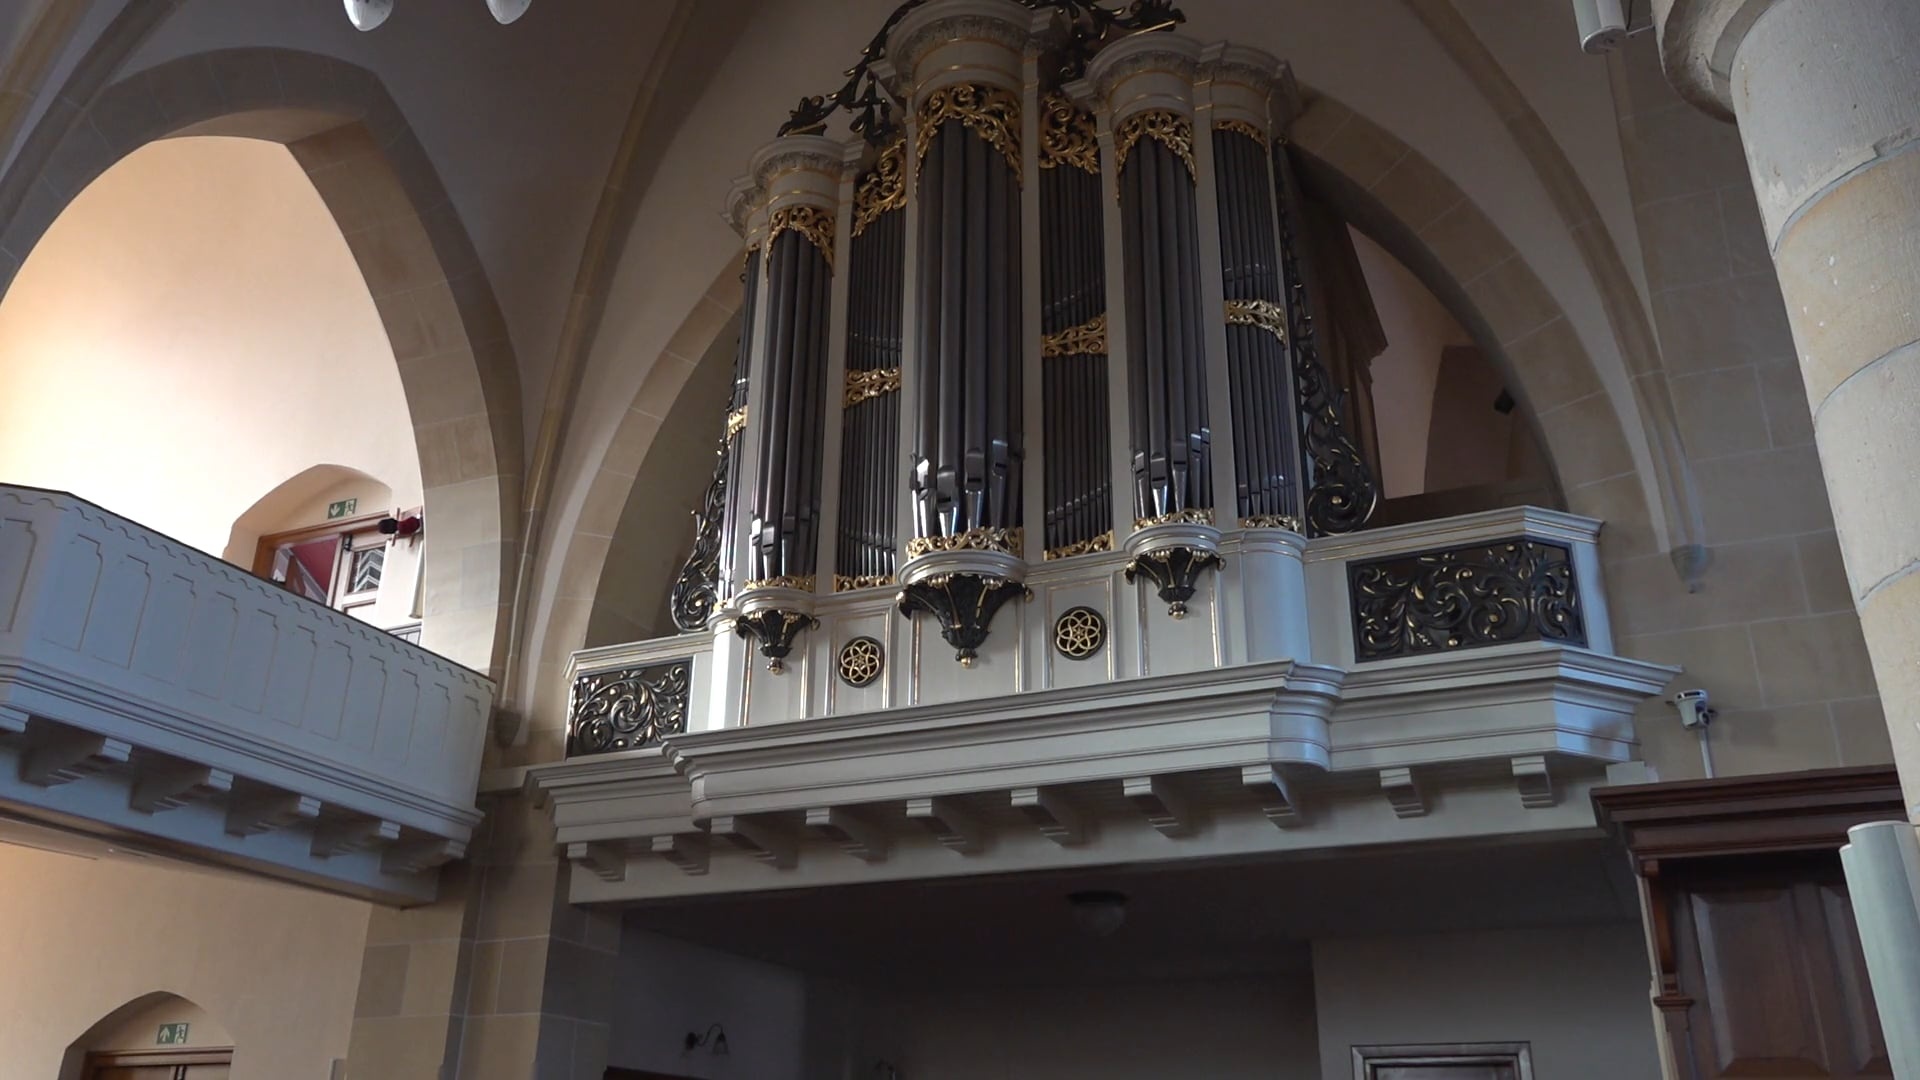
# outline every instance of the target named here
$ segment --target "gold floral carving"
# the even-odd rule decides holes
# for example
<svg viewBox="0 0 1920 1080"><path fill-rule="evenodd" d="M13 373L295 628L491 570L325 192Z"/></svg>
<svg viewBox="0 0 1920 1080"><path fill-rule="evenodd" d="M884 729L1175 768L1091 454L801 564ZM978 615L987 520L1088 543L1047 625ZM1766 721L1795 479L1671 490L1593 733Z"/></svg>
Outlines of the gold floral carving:
<svg viewBox="0 0 1920 1080"><path fill-rule="evenodd" d="M764 589L787 589L811 593L815 587L815 577L811 575L786 575L764 579L750 579L743 583L742 591L750 591Z"/></svg>
<svg viewBox="0 0 1920 1080"><path fill-rule="evenodd" d="M1245 529L1284 529L1297 532L1301 530L1298 519L1289 515L1260 515L1240 519L1240 526Z"/></svg>
<svg viewBox="0 0 1920 1080"><path fill-rule="evenodd" d="M1192 524L1211 525L1215 522L1213 509L1188 509L1153 517L1135 519L1134 526L1136 531L1158 526L1172 524Z"/></svg>
<svg viewBox="0 0 1920 1080"><path fill-rule="evenodd" d="M1189 172L1190 178L1197 177L1193 148L1193 128L1190 118L1170 110L1154 109L1135 113L1122 123L1116 135L1116 171L1123 174L1129 154L1142 137L1151 138L1161 143L1181 158Z"/></svg>
<svg viewBox="0 0 1920 1080"><path fill-rule="evenodd" d="M1043 337L1042 342L1042 356L1046 358L1079 355L1107 355L1108 349L1106 314L1102 313L1083 323Z"/></svg>
<svg viewBox="0 0 1920 1080"><path fill-rule="evenodd" d="M849 407L859 403L901 389L901 373L898 367L867 370L848 370L845 375L844 406Z"/></svg>
<svg viewBox="0 0 1920 1080"><path fill-rule="evenodd" d="M1272 301L1261 299L1230 299L1225 302L1225 318L1228 325L1249 325L1267 331L1283 343L1287 342L1286 312L1280 305Z"/></svg>
<svg viewBox="0 0 1920 1080"><path fill-rule="evenodd" d="M1112 551L1114 547L1114 533L1110 530L1095 537L1046 550L1044 556L1046 561L1069 558L1095 553Z"/></svg>
<svg viewBox="0 0 1920 1080"><path fill-rule="evenodd" d="M1021 177L1019 121L1019 98L1010 92L996 87L971 84L958 84L933 91L920 106L915 150L916 168L922 163L939 130L947 121L957 119L1002 153L1017 180Z"/></svg>
<svg viewBox="0 0 1920 1080"><path fill-rule="evenodd" d="M886 587L895 583L892 575L835 575L834 589L835 593Z"/></svg>
<svg viewBox="0 0 1920 1080"><path fill-rule="evenodd" d="M1000 552L1019 556L1023 554L1023 530L1015 528L978 527L953 536L917 537L909 539L906 548L907 557L912 558L936 552L967 550Z"/></svg>
<svg viewBox="0 0 1920 1080"><path fill-rule="evenodd" d="M831 212L807 204L795 204L782 207L774 211L771 218L767 244L770 252L774 243L784 231L794 231L816 247L831 268L833 263L834 219ZM765 263L770 267L773 260L769 259Z"/></svg>
<svg viewBox="0 0 1920 1080"><path fill-rule="evenodd" d="M858 237L881 215L892 210L904 208L906 204L906 189L904 169L904 137L891 142L881 153L874 167L861 178L854 197L854 215L851 228L852 236Z"/></svg>
<svg viewBox="0 0 1920 1080"><path fill-rule="evenodd" d="M1269 137L1266 132L1251 122L1238 119L1227 119L1218 121L1215 125L1215 131L1227 131L1241 134L1253 139L1264 148L1269 147Z"/></svg>
<svg viewBox="0 0 1920 1080"><path fill-rule="evenodd" d="M746 427L748 416L747 408L744 406L730 412L727 416L726 422L725 439L732 440Z"/></svg>
<svg viewBox="0 0 1920 1080"><path fill-rule="evenodd" d="M1093 114L1075 106L1065 94L1055 91L1047 95L1041 102L1040 153L1040 168L1053 168L1063 165L1075 167L1096 175L1099 171L1099 153Z"/></svg>

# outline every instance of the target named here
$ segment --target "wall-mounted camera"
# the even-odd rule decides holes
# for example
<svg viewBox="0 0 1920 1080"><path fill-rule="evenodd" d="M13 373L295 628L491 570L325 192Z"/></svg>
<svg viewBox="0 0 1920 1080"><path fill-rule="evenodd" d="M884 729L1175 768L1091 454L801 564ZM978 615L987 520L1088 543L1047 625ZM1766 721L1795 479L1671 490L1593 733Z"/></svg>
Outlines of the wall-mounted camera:
<svg viewBox="0 0 1920 1080"><path fill-rule="evenodd" d="M1695 689L1678 692L1671 701L1678 713L1683 726L1689 729L1704 728L1713 718L1716 712L1710 707L1708 693L1705 689Z"/></svg>

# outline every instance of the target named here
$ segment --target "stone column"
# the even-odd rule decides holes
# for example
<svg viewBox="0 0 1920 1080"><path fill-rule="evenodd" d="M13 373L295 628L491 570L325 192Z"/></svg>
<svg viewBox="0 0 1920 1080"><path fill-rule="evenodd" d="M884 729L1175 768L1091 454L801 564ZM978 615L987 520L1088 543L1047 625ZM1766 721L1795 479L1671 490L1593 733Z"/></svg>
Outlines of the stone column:
<svg viewBox="0 0 1920 1080"><path fill-rule="evenodd" d="M1737 121L1792 326L1848 576L1875 671L1911 815L1920 820L1920 386L1920 60L1920 3L1904 0L1654 0L1663 64L1681 94L1708 112Z"/></svg>

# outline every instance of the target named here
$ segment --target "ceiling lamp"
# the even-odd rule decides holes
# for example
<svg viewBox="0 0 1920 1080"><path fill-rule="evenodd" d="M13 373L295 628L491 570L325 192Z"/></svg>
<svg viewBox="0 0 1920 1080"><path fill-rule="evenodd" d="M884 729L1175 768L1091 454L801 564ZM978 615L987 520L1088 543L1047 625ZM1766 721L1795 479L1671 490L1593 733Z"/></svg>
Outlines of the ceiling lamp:
<svg viewBox="0 0 1920 1080"><path fill-rule="evenodd" d="M389 18L393 10L394 0L344 0L346 14L356 29L364 32L374 30Z"/></svg>
<svg viewBox="0 0 1920 1080"><path fill-rule="evenodd" d="M391 16L396 0L343 0L346 13L355 28L361 31L371 31L383 24ZM486 0L486 6L498 23L509 24L520 18L529 8L532 0Z"/></svg>
<svg viewBox="0 0 1920 1080"><path fill-rule="evenodd" d="M530 6L531 0L486 0L487 6L494 17L501 24L510 24L522 16Z"/></svg>

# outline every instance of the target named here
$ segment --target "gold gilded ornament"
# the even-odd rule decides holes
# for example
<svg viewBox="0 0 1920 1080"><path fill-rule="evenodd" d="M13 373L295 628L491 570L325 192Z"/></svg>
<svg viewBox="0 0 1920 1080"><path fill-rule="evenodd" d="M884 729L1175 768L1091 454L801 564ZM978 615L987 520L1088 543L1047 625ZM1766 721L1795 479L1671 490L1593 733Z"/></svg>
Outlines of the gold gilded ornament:
<svg viewBox="0 0 1920 1080"><path fill-rule="evenodd" d="M1141 138L1151 138L1161 143L1182 159L1192 179L1197 176L1193 150L1193 126L1188 117L1170 110L1154 109L1136 113L1123 122L1116 134L1116 172L1123 173L1130 153Z"/></svg>
<svg viewBox="0 0 1920 1080"><path fill-rule="evenodd" d="M1008 91L995 87L971 84L958 84L933 91L920 106L915 150L916 168L922 163L940 129L947 121L957 119L1005 156L1017 182L1020 176L1019 98Z"/></svg>

